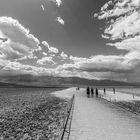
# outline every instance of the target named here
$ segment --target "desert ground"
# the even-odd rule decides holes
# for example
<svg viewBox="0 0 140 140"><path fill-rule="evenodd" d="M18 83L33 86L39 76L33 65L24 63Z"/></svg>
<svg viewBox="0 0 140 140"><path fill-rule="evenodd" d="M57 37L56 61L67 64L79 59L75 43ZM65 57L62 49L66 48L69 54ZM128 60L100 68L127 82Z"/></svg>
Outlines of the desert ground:
<svg viewBox="0 0 140 140"><path fill-rule="evenodd" d="M65 114L65 110L67 106L69 100L61 99L50 94L50 93L55 91L62 90L62 88L0 88L0 140L31 140L31 139L36 140L55 139L59 134L61 126L62 125Z"/></svg>

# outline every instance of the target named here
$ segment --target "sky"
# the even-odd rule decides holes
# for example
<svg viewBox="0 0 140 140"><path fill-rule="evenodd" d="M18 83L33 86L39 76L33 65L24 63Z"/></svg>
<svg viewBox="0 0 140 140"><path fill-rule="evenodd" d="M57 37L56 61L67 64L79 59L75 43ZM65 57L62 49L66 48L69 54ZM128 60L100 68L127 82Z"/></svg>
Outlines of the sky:
<svg viewBox="0 0 140 140"><path fill-rule="evenodd" d="M90 0L9 0L1 0L0 3L0 75L30 74L35 75L63 76L65 77L74 76L91 79L106 79L130 82L140 82L140 51L139 47L140 43L140 10L140 0Z"/></svg>

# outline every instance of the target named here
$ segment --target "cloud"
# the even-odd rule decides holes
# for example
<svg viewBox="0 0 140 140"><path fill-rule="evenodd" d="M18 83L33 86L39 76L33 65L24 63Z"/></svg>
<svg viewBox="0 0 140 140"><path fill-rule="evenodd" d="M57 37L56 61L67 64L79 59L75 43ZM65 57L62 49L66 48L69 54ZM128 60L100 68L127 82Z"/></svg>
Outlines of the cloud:
<svg viewBox="0 0 140 140"><path fill-rule="evenodd" d="M18 62L11 62L9 61L5 67L4 66L2 70L4 70L6 74L8 72L11 74L25 74L40 75L55 75L55 71L52 69L48 69L43 67L39 67L30 65L25 65Z"/></svg>
<svg viewBox="0 0 140 140"><path fill-rule="evenodd" d="M45 52L43 52L43 55L47 56L47 53Z"/></svg>
<svg viewBox="0 0 140 140"><path fill-rule="evenodd" d="M6 17L0 17L0 71L4 70L6 71L18 73L27 73L40 75L41 74L47 75L62 76L76 76L85 78L108 79L128 81L140 81L140 77L137 75L140 75L140 48L139 50L140 42L140 30L139 26L140 22L140 16L138 6L139 2L135 0L130 4L130 0L126 1L120 2L116 0L115 2L110 2L105 5L101 8L101 12L96 14L97 19L106 19L107 25L104 32L101 36L106 39L108 39L108 45L115 47L120 50L126 50L127 53L120 55L110 55L106 56L102 55L91 56L90 58L79 57L65 54L64 52L60 52L57 48L50 46L46 41L42 41L42 47L39 46L40 42L35 36L31 34L29 30L19 23L19 21L12 18ZM36 59L35 64L27 63L27 65L17 62L19 60L23 60L28 59ZM117 14L115 10L118 4L121 9L121 13ZM47 63L48 64L56 68L46 68ZM53 65L57 63L53 60L60 61L60 65ZM107 7L111 5L112 9L112 13L108 13L111 9ZM64 61L56 60L56 56L58 59L58 56ZM38 50L40 54L36 56L35 55ZM123 5L129 5L128 7ZM104 14L100 15L104 11ZM134 5L135 7L136 10L134 10ZM47 50L46 52L45 47Z"/></svg>
<svg viewBox="0 0 140 140"><path fill-rule="evenodd" d="M59 53L59 50L56 48L51 46L47 49L49 49L49 53L55 53L55 54Z"/></svg>
<svg viewBox="0 0 140 140"><path fill-rule="evenodd" d="M94 17L99 19L100 20L104 19L106 22L107 26L106 26L103 34L102 35L103 38L107 39L111 42L106 44L117 48L118 49L125 50L128 52L125 54L117 57L123 58L124 59L120 59L119 65L116 63L116 59L113 63L117 65L114 66L112 64L112 69L113 67L116 69L116 73L114 70L107 73L106 77L112 78L110 77L114 74L116 77L120 78L120 76L128 80L132 79L137 81L139 73L136 69L140 69L140 47L139 49L140 43L140 0L125 0L119 1L121 0L117 0L113 1L109 1L102 7L100 12L94 14ZM121 70L122 72L119 76L119 73L117 73ZM116 68L116 66L120 67L120 69ZM111 57L109 56L108 56L106 57ZM106 65L106 63L103 64Z"/></svg>
<svg viewBox="0 0 140 140"><path fill-rule="evenodd" d="M125 14L133 12L138 9L139 9L140 4L140 0L118 0L112 1L112 0L106 3L105 4L101 9L100 13L97 14L96 12L94 16L97 17L99 18L97 19L103 19L113 17L118 17L123 15L127 15Z"/></svg>
<svg viewBox="0 0 140 140"><path fill-rule="evenodd" d="M109 27L105 29L105 34L109 36L107 37L110 37L111 40L121 39L125 39L131 37L133 37L139 34L140 32L140 25L139 27L140 21L140 15L138 11L137 11L135 12L134 12L128 15L128 16L126 15L125 17L121 17L119 18L108 26Z"/></svg>
<svg viewBox="0 0 140 140"><path fill-rule="evenodd" d="M21 25L18 20L16 20L10 17L0 17L0 36L1 40L4 39L2 40L4 41L0 41L0 50L2 54L0 57L3 58L11 60L20 59L26 56L31 56L34 51L39 49L39 45L40 43L39 41L34 35L30 34L30 31Z"/></svg>
<svg viewBox="0 0 140 140"><path fill-rule="evenodd" d="M128 62L126 58L123 56L117 56L111 55L113 56L109 56L97 55L99 56L95 56L90 58L80 58L75 61L75 59L73 59L74 61L74 63L69 64L65 64L61 66L59 66L59 68L67 70L76 70L88 72L108 72L125 73L129 73L133 72L134 68L132 64Z"/></svg>
<svg viewBox="0 0 140 140"><path fill-rule="evenodd" d="M47 52L51 53L55 53L55 54L59 53L59 50L57 48L50 46L49 45L46 41L43 41L42 44L46 47L47 47L49 51Z"/></svg>
<svg viewBox="0 0 140 140"><path fill-rule="evenodd" d="M40 59L37 60L37 63L41 65L46 65L47 63L56 64L53 60L53 57L51 56L47 57L44 57Z"/></svg>
<svg viewBox="0 0 140 140"><path fill-rule="evenodd" d="M45 8L43 4L41 4L41 7L44 12L45 10Z"/></svg>
<svg viewBox="0 0 140 140"><path fill-rule="evenodd" d="M9 62L9 60L7 60L0 58L0 69L1 69L6 66Z"/></svg>
<svg viewBox="0 0 140 140"><path fill-rule="evenodd" d="M60 55L63 60L68 58L68 55L63 52L62 51Z"/></svg>
<svg viewBox="0 0 140 140"><path fill-rule="evenodd" d="M33 35L29 33L31 32L18 22L19 21L10 17L0 17L0 72L5 71L5 73L9 73L23 74L27 73L34 74L49 74L51 75L55 73L55 70L49 69L42 67L38 66L38 64L44 65L44 64L48 62L48 63L55 64L55 63L52 56L40 59L35 55L39 51L41 52L40 55L47 55L47 53L43 52L42 51L42 47L38 46L40 45L40 41ZM51 47L45 41L45 45L48 46L48 52L51 53L57 53L59 52L57 48ZM31 62L35 62L31 60L29 63L29 59L38 59L36 63L31 64ZM27 63L26 65L21 63L19 63L23 61L17 62L20 60L24 60L24 62L27 58L26 64Z"/></svg>
<svg viewBox="0 0 140 140"><path fill-rule="evenodd" d="M56 0L56 3L58 7L62 4L62 1L60 0Z"/></svg>
<svg viewBox="0 0 140 140"><path fill-rule="evenodd" d="M77 57L75 55L75 57L71 55L70 55L69 59L73 61L74 62L78 62L85 61L89 58Z"/></svg>
<svg viewBox="0 0 140 140"><path fill-rule="evenodd" d="M61 3L62 5L62 0L55 0L57 6L60 7Z"/></svg>
<svg viewBox="0 0 140 140"><path fill-rule="evenodd" d="M126 39L119 42L111 43L107 43L107 45L114 46L118 49L124 50L128 50L130 52L134 51L138 51L140 54L140 46L139 48L140 44L140 36L134 36L136 37Z"/></svg>
<svg viewBox="0 0 140 140"><path fill-rule="evenodd" d="M62 3L62 0L49 0L55 3L59 8Z"/></svg>
<svg viewBox="0 0 140 140"><path fill-rule="evenodd" d="M65 23L65 22L61 17L57 17L56 22L57 20L60 24L64 25Z"/></svg>

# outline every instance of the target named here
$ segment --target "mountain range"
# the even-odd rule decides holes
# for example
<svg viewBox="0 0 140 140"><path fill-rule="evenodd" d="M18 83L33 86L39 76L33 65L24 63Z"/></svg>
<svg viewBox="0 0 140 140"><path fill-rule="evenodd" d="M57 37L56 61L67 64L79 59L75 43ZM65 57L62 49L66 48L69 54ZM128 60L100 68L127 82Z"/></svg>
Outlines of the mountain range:
<svg viewBox="0 0 140 140"><path fill-rule="evenodd" d="M140 84L138 83L132 83L117 81L110 80L104 79L105 80L88 79L77 77L63 77L45 76L35 76L27 74L25 75L20 75L4 76L0 76L0 87L19 86L37 87L50 87L57 86L55 87L64 86L139 86Z"/></svg>

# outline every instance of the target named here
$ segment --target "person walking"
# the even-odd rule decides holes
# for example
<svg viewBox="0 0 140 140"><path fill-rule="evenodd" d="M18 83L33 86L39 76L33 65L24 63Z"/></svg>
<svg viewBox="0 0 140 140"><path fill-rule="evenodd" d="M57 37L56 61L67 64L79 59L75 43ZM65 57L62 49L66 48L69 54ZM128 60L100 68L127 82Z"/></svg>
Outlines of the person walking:
<svg viewBox="0 0 140 140"><path fill-rule="evenodd" d="M98 91L97 87L95 91L96 93L96 97L98 97Z"/></svg>
<svg viewBox="0 0 140 140"><path fill-rule="evenodd" d="M115 88L113 88L113 92L115 95Z"/></svg>
<svg viewBox="0 0 140 140"><path fill-rule="evenodd" d="M90 89L91 88L87 87L87 97L90 97Z"/></svg>
<svg viewBox="0 0 140 140"><path fill-rule="evenodd" d="M92 98L94 94L94 89L92 87L91 89L91 94Z"/></svg>
<svg viewBox="0 0 140 140"><path fill-rule="evenodd" d="M106 89L104 87L104 94L106 94Z"/></svg>

